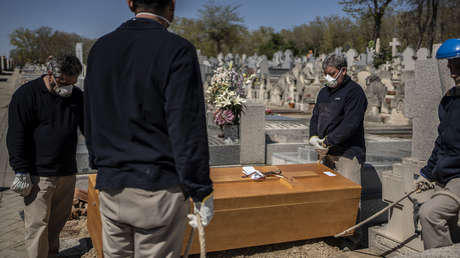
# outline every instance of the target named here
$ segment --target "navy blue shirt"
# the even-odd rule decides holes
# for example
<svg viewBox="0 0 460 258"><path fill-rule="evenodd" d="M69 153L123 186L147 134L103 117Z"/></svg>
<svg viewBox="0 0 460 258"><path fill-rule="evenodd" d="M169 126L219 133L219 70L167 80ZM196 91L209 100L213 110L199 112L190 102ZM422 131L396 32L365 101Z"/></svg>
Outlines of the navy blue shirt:
<svg viewBox="0 0 460 258"><path fill-rule="evenodd" d="M421 171L422 175L431 180L436 181L442 184L447 184L451 179L460 177L460 124L459 120L460 116L460 87L454 87L448 91L448 92L442 99L438 110L440 123L438 127L438 136L435 142L434 148L426 166Z"/></svg>
<svg viewBox="0 0 460 258"><path fill-rule="evenodd" d="M328 154L346 157L352 159L355 157L361 162L365 162L365 151L366 153L364 134L364 117L367 107L367 99L363 89L348 76L345 76L344 81L336 88L323 87L319 92L310 123L310 137L315 136L322 138L326 137L326 144L330 146Z"/></svg>
<svg viewBox="0 0 460 258"><path fill-rule="evenodd" d="M70 97L60 97L56 94L49 91L41 77L23 85L15 92L9 105L8 122L7 143L10 159L10 164L15 172L25 172L39 176L65 176L77 173L76 154L76 149L78 138L77 129L83 130L83 92L75 86Z"/></svg>
<svg viewBox="0 0 460 258"><path fill-rule="evenodd" d="M89 54L85 89L86 139L92 167L98 169L96 189L120 189L128 187L155 191L180 185L186 194L191 196L195 201L200 201L212 191L212 182L209 175L209 156L205 114L204 95L196 50L193 45L186 40L168 31L161 25L153 20L140 18L127 21L114 31L102 37L95 43Z"/></svg>

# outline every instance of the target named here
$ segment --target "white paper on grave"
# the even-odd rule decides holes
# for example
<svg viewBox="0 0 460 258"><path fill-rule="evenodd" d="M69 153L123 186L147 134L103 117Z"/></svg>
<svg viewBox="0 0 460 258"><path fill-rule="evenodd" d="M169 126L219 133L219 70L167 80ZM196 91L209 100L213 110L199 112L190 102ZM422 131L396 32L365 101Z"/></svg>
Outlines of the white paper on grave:
<svg viewBox="0 0 460 258"><path fill-rule="evenodd" d="M333 177L334 176L336 176L334 173L327 171L322 173L326 174L325 175Z"/></svg>
<svg viewBox="0 0 460 258"><path fill-rule="evenodd" d="M260 179L265 177L262 173L254 168L255 167L249 166L245 166L247 167L243 167L243 173L248 176L250 176L251 179L256 180Z"/></svg>

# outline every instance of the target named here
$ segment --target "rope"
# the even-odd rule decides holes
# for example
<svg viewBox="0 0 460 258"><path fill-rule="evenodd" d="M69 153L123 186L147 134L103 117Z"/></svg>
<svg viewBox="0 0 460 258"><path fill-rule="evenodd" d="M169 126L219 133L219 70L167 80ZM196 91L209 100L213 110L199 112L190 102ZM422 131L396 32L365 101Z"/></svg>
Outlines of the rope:
<svg viewBox="0 0 460 258"><path fill-rule="evenodd" d="M433 189L433 187L429 187L423 188L422 185L417 185L417 187L413 190L394 203L378 212L356 225L347 229L344 231L334 236L336 238L341 237L355 229L356 229L371 221L375 218L379 216L391 208L395 206L405 199L409 197L411 195L416 192L420 193L421 192Z"/></svg>
<svg viewBox="0 0 460 258"><path fill-rule="evenodd" d="M200 247L200 258L206 258L206 250L205 233L204 228L201 222L201 217L199 213L196 213L197 218L198 222L198 228Z"/></svg>
<svg viewBox="0 0 460 258"><path fill-rule="evenodd" d="M200 258L206 258L206 248L205 233L204 228L201 222L201 217L199 213L198 212L194 214L196 216L198 227L198 231L200 247ZM188 258L189 256L190 249L193 241L195 229L194 230L193 226L190 232L189 237L183 257Z"/></svg>

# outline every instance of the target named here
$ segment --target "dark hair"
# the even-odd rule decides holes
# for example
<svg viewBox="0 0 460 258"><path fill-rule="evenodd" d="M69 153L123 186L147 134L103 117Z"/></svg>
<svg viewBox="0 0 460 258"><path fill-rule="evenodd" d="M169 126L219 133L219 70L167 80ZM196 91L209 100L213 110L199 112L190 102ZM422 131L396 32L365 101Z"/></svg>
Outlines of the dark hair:
<svg viewBox="0 0 460 258"><path fill-rule="evenodd" d="M82 71L82 65L80 61L76 56L72 55L67 55L60 57L58 60L58 65L60 69L60 73L69 76L79 76Z"/></svg>
<svg viewBox="0 0 460 258"><path fill-rule="evenodd" d="M133 0L134 9L136 10L153 11L158 11L162 10L171 3L171 0Z"/></svg>

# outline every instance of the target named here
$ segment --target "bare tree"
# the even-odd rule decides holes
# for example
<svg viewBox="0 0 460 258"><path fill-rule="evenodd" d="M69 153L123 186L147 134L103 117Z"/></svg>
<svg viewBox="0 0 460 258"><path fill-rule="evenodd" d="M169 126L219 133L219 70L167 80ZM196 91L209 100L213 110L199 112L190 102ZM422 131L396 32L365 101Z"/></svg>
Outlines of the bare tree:
<svg viewBox="0 0 460 258"><path fill-rule="evenodd" d="M438 9L440 0L432 0L428 1L431 2L431 18L429 30L429 52L431 57L433 53L432 53L435 37L436 36L435 33L437 21Z"/></svg>
<svg viewBox="0 0 460 258"><path fill-rule="evenodd" d="M348 13L349 13L355 17L358 17L368 15L372 17L374 22L374 26L372 39L375 43L379 37L380 39L380 34L382 26L382 19L384 16L386 10L392 1L393 0L344 0L338 3L343 4L343 10Z"/></svg>

